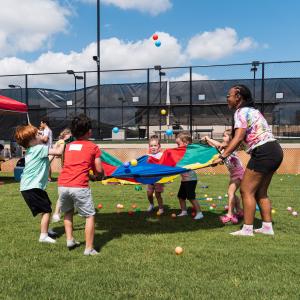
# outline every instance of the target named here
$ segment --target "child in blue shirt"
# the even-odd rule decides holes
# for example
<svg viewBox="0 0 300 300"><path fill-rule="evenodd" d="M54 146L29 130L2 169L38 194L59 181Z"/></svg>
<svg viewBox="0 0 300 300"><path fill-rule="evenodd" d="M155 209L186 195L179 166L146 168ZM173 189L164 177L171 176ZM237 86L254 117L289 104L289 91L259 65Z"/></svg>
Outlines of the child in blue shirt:
<svg viewBox="0 0 300 300"><path fill-rule="evenodd" d="M31 125L23 125L16 128L15 136L17 143L26 149L25 156L25 166L21 177L20 188L21 193L24 199L34 216L41 213L41 229L39 242L51 243L55 243L55 240L48 236L48 230L51 212L52 212L51 206L51 202L45 189L48 182L49 164L49 160L48 155L62 155L63 147L54 149L50 148L46 145L42 144L42 140L37 128Z"/></svg>

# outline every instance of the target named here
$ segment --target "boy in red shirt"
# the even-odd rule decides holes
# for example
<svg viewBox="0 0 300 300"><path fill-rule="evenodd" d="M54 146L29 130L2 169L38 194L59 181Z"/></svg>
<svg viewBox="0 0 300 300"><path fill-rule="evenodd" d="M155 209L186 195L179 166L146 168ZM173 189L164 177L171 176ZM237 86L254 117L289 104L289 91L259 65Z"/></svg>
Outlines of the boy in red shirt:
<svg viewBox="0 0 300 300"><path fill-rule="evenodd" d="M64 165L62 170L58 179L58 187L61 204L61 211L65 213L64 219L64 223L67 241L67 247L70 249L80 245L75 240L73 236L73 222L74 206L77 210L79 215L86 218L85 234L86 244L84 255L95 255L99 253L93 248L95 225L94 214L95 216L95 210L90 188L89 187L89 171L92 170L96 173L101 173L102 169L100 157L100 150L98 146L88 140L91 136L91 132L92 124L90 119L86 116L82 114L72 119L71 131L76 140L66 145L64 157Z"/></svg>

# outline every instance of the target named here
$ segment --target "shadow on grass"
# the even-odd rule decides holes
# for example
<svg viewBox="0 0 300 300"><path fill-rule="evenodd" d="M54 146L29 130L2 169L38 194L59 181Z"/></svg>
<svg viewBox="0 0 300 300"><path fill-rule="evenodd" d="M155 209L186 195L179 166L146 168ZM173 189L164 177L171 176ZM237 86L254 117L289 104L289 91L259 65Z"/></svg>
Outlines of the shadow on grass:
<svg viewBox="0 0 300 300"><path fill-rule="evenodd" d="M2 182L1 186L2 184L2 186L8 184L14 184L18 182L13 178L15 177L1 176L0 177L0 182Z"/></svg>
<svg viewBox="0 0 300 300"><path fill-rule="evenodd" d="M165 212L163 216L158 216L154 213L151 214L145 211L137 212L131 215L127 212L120 212L96 214L95 222L96 224L96 229L105 231L104 233L95 235L95 248L100 251L108 242L114 239L122 237L124 235L146 234L144 235L158 234L182 232L189 232L223 227L224 226L219 220L219 214L214 212L206 211L204 213L204 219L196 221L192 219L189 211L189 216L172 218L170 214L174 213L178 214L179 210L171 210L165 207Z"/></svg>
<svg viewBox="0 0 300 300"><path fill-rule="evenodd" d="M171 215L175 213L177 215L180 211L165 206L165 213L161 216L157 216L156 213L149 213L145 211L135 212L131 215L126 211L107 213L99 213L99 209L95 217L95 229L104 232L102 233L96 233L94 241L95 249L99 252L108 243L113 240L120 238L124 235L135 235L146 234L144 235L184 232L192 232L200 230L206 230L218 228L221 228L228 225L222 224L219 219L220 215L224 214L224 211L204 211L204 219L195 221L191 216L191 210L189 210L189 216L172 218ZM63 225L53 228L60 238L65 233ZM85 222L78 224L78 226L75 221L74 226L74 232L85 229ZM255 218L254 227L257 228L261 226L261 220Z"/></svg>

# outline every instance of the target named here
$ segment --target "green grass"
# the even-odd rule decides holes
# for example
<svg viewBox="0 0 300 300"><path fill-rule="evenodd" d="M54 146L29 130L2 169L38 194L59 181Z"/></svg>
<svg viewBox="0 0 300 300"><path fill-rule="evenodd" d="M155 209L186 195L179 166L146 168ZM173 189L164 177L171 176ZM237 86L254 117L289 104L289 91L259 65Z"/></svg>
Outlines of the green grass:
<svg viewBox="0 0 300 300"><path fill-rule="evenodd" d="M101 251L97 257L83 257L84 245L72 251L66 249L63 223L57 223L52 226L60 235L55 245L38 244L39 226L39 218L32 217L18 190L18 183L7 177L0 178L6 183L0 186L0 223L1 229L0 252L0 299L194 299L300 299L300 217L293 217L285 211L287 206L291 206L300 211L300 197L299 176L291 175L276 175L273 180L270 191L275 210L274 221L275 237L257 235L253 238L233 237L228 233L238 229L240 225L222 226L217 219L222 210L210 211L205 207L205 219L197 222L193 221L191 217L171 219L171 212L178 212L178 205L176 197L179 181L165 186L164 198L166 209L166 216L147 215L144 211L147 207L145 189L136 192L133 186L104 186L97 183L91 183L95 204L102 203L104 208L96 214L96 225L95 246ZM207 193L210 197L226 194L228 176L218 175L202 175L201 182L208 185L208 189L202 189L199 182L197 189L198 198ZM84 219L75 215L75 238L84 243ZM54 204L57 197L57 186L55 182L49 184L48 192ZM127 214L134 202L143 211L132 216ZM174 250L177 245L183 247L184 253L180 256L175 255ZM117 203L122 203L125 207L122 213L117 213L115 207ZM261 223L257 213L256 227Z"/></svg>

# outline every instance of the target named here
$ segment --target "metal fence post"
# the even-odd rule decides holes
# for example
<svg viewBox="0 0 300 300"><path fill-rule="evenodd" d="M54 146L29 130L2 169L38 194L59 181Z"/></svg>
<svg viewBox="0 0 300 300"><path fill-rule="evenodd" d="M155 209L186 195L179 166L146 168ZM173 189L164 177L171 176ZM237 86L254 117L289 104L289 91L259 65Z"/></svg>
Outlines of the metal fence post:
<svg viewBox="0 0 300 300"><path fill-rule="evenodd" d="M192 136L192 130L193 122L192 117L193 119L192 103L192 67L189 67L189 71L190 75L189 73L190 78L189 89L189 97L190 99L189 108L190 117L189 122L189 128L191 136Z"/></svg>
<svg viewBox="0 0 300 300"><path fill-rule="evenodd" d="M265 71L265 64L263 61L262 66L262 72L261 87L261 111L263 115L264 113L264 104L265 96L264 87Z"/></svg>

